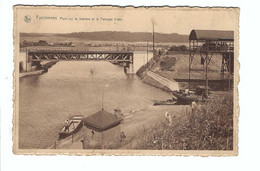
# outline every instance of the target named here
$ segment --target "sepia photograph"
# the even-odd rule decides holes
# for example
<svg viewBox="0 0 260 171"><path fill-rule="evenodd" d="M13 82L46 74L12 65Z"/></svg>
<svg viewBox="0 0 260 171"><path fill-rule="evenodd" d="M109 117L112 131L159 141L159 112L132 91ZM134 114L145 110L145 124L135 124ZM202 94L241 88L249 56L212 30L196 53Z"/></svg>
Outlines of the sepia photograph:
<svg viewBox="0 0 260 171"><path fill-rule="evenodd" d="M239 8L159 7L133 7L93 6L78 7L50 6L18 6L13 7L14 15L14 78L13 151L16 154L33 154L37 155L56 154L81 155L156 155L236 156L238 152L238 119L239 111L237 86L239 81L238 47L239 39Z"/></svg>

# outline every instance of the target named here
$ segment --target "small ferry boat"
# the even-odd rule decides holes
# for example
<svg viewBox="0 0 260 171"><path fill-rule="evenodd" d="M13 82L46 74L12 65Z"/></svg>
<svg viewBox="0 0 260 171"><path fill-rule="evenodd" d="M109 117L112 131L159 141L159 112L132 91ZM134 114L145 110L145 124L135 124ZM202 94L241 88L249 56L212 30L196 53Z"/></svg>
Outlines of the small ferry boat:
<svg viewBox="0 0 260 171"><path fill-rule="evenodd" d="M162 101L158 100L154 100L154 105L172 105L176 104L177 100L178 99L173 98L171 99L170 99Z"/></svg>
<svg viewBox="0 0 260 171"><path fill-rule="evenodd" d="M64 126L62 128L59 133L60 137L62 137L70 135L77 132L78 131L81 126L82 128L83 122L83 118L85 118L81 115L75 115L73 116L69 119L66 121L65 122Z"/></svg>
<svg viewBox="0 0 260 171"><path fill-rule="evenodd" d="M180 91L173 91L172 94L177 98L177 102L179 102L181 104L191 104L193 102L201 102L205 100L202 97L195 94L188 94L184 92Z"/></svg>
<svg viewBox="0 0 260 171"><path fill-rule="evenodd" d="M206 93L206 88L205 86L197 85L194 90L185 89L183 92L183 90L179 91L173 91L172 94L177 98L177 102L181 104L191 104L193 102L204 102L208 99L208 95L210 95L210 89L211 88L207 87L208 91L208 93Z"/></svg>
<svg viewBox="0 0 260 171"><path fill-rule="evenodd" d="M183 90L173 91L172 93L174 97L171 99L163 101L155 100L154 101L154 105L170 105L185 104L187 105L192 103L193 102L204 102L210 97L208 97L211 93L209 92L210 88L208 86L208 96L207 94L206 96L206 90L205 86L197 85L195 88L195 90L191 90L187 89Z"/></svg>

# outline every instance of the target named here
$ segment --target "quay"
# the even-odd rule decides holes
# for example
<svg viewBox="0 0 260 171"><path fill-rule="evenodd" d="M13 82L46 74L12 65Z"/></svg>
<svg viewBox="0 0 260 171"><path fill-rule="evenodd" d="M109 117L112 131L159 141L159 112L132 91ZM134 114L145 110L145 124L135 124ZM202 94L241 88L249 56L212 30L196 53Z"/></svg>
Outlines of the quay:
<svg viewBox="0 0 260 171"><path fill-rule="evenodd" d="M147 76L151 77L153 79L169 89L169 90L174 91L179 90L179 87L178 82L172 81L155 73L151 71L147 71Z"/></svg>

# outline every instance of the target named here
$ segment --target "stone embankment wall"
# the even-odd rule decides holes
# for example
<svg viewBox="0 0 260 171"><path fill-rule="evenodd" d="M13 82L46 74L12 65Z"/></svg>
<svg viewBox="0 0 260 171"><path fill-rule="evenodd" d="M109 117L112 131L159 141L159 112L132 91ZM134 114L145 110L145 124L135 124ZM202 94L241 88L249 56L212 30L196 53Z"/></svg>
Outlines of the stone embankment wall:
<svg viewBox="0 0 260 171"><path fill-rule="evenodd" d="M43 70L39 70L27 72L19 73L19 77L21 78L22 77L26 77L35 75L39 75L44 73L47 71L45 70L41 69Z"/></svg>
<svg viewBox="0 0 260 171"><path fill-rule="evenodd" d="M179 90L179 86L177 82L169 80L151 71L146 71L147 76L153 79L159 83L164 87L168 88L170 91L174 91Z"/></svg>
<svg viewBox="0 0 260 171"><path fill-rule="evenodd" d="M25 77L30 76L44 74L42 73L48 72L49 67L50 68L58 62L59 61L43 61L45 62L41 62L42 67L41 69L27 72L23 72L19 73L19 77L22 78L20 77Z"/></svg>
<svg viewBox="0 0 260 171"><path fill-rule="evenodd" d="M171 80L156 73L156 71L162 71L167 70L172 71L172 70L176 63L176 59L174 58L163 55L158 55L151 59L150 59L148 63L147 63L138 70L136 74L141 78L143 82L150 85L160 89L164 91L173 92L171 91L179 90L179 83L173 80Z"/></svg>

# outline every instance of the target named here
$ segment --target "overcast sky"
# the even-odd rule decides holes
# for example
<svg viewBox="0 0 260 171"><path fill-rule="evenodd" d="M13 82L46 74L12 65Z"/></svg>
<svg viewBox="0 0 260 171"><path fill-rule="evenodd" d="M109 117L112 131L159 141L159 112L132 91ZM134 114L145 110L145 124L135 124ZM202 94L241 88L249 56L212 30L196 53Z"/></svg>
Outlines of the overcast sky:
<svg viewBox="0 0 260 171"><path fill-rule="evenodd" d="M142 32L152 32L152 20L155 24L155 32L166 33L170 33L189 34L192 29L201 29L224 30L235 30L238 25L238 13L236 9L223 9L179 8L166 8L162 9L156 8L142 8L138 9L134 8L110 8L106 7L90 8L55 8L55 7L48 9L46 7L42 8L34 8L30 7L26 9L18 8L16 13L18 30L19 32L36 33L61 33L82 32L105 31L119 31ZM30 16L31 20L30 22L25 22L24 17L26 16ZM107 19L113 20L109 21L102 20L102 18ZM84 18L84 20L80 20L80 18ZM79 20L75 20L76 17ZM70 18L73 20L68 20Z"/></svg>

